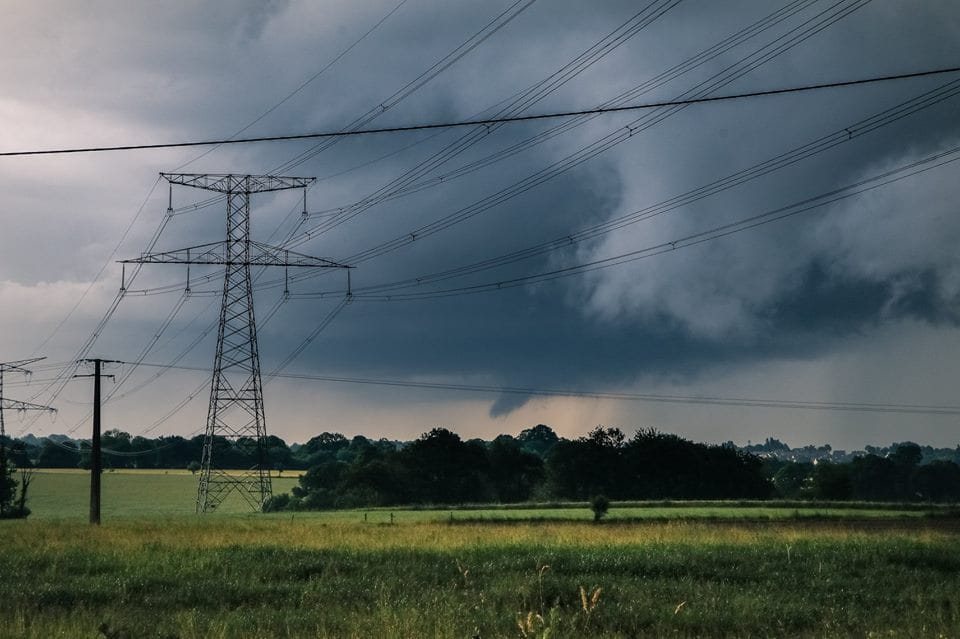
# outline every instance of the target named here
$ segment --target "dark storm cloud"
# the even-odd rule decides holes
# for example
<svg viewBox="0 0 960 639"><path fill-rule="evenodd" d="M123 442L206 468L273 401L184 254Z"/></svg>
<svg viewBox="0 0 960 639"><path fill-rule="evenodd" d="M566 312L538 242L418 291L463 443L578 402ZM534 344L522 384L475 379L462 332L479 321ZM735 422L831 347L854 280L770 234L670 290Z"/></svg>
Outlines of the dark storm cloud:
<svg viewBox="0 0 960 639"><path fill-rule="evenodd" d="M955 169L940 170L799 218L650 260L523 289L419 302L353 302L291 368L335 374L476 380L492 385L627 389L639 379L690 383L719 366L739 368L777 359L811 360L835 351L846 339L905 321L955 325L960 275L954 249L960 238ZM63 120L76 140L86 141L81 114L99 114L111 139L156 140L231 135L296 88L397 5L390 3L249 3L230 12L209 11L204 3L179 3L156 16L133 3L115 9L112 22L77 15L33 46L55 52L58 36L76 47L75 60L98 70L76 83L38 58L19 57L4 79L23 103L69 104ZM911 82L688 108L579 166L431 237L356 266L355 287L437 272L537 244L675 196L866 118L952 78L929 78ZM651 220L546 256L440 284L442 288L505 279L623 253L828 191L960 142L955 98L785 169ZM378 125L470 117L545 78L639 10L632 2L548 2L542 0L407 100L372 121ZM411 0L338 63L246 133L286 133L341 127L379 105L512 3L439 3ZM70 187L49 186L49 176L33 176L4 205L26 207L46 196L45 228L28 227L26 243L0 239L7 255L24 255L42 237L52 255L45 265L4 264L3 277L27 283L90 278L112 249L112 243L158 170L173 170L202 152L89 159L88 175L72 177L65 161L53 165ZM958 11L951 2L901 3L876 0L721 91L761 89L910 71L956 63ZM339 260L463 209L641 117L639 113L601 118L462 178L380 203L296 250ZM594 106L686 59L775 10L765 1L711 3L688 0L529 111ZM464 134L465 130L344 139L287 173L329 177L310 190L309 210L336 209L364 198ZM334 303L292 299L262 331L261 351L266 371L298 345ZM316 145L305 142L216 149L187 165L187 172L267 172ZM638 100L677 96L830 4L819 1L789 21ZM165 228L158 251L217 239L222 230L222 205L177 217ZM281 194L255 197L253 227L256 239L278 241L298 222L298 197ZM503 127L423 177L435 177L553 126L553 122ZM125 300L116 336L150 335L175 296ZM136 256L167 208L165 189L158 189L119 257ZM77 229L55 237L46 231L69 202L76 206ZM139 277L138 287L180 281L185 273L153 266ZM499 419L525 404L522 394L494 398L488 414ZM95 175L137 182L104 203ZM339 274L293 284L294 294L343 286ZM211 300L192 299L175 326L179 330ZM282 287L257 292L260 313L274 306ZM175 207L207 196L177 189ZM186 338L150 358L171 358ZM79 267L68 234L84 244ZM136 339L116 338L126 351L137 353ZM212 346L193 355L202 366Z"/></svg>
<svg viewBox="0 0 960 639"><path fill-rule="evenodd" d="M640 376L695 376L698 369L719 362L743 364L772 357L813 355L829 350L837 341L882 322L908 317L927 319L952 317L941 296L928 285L901 296L898 285L918 263L874 278L820 267L817 237L804 237L804 244L784 251L762 246L768 238L776 243L784 230L776 228L708 252L675 258L678 267L655 276L669 288L650 298L630 280L630 268L599 275L599 286L620 286L636 298L622 308L616 322L601 316L605 305L592 291L585 299L581 283L567 281L534 291L404 305L388 304L369 311L324 346L322 368L394 375L480 375L513 386L531 382L569 387L625 384ZM865 91L863 99L842 95L833 101L818 96L770 104L745 104L717 113L697 113L614 150L598 160L443 234L380 259L388 266L362 265L355 275L362 282L385 280L398 271L414 276L442 265L464 263L557 235L630 206L650 203L635 196L651 181L651 195L667 194L714 180L727 167L748 166L750 162L863 117L911 94L903 87ZM858 142L858 148L840 151L824 163L818 159L699 207L713 218L732 217L852 181L871 167L932 146L956 126L947 107L921 117L919 126L909 122ZM480 198L618 126L601 122L577 133L570 144L537 150L453 187L378 205L341 236L346 245L389 238ZM817 80L884 68L876 62L867 65L858 47L839 36L819 35L819 43L756 73L757 82L796 78L799 65L815 70L801 77ZM928 14L902 23L900 14L882 8L870 14L868 8L835 28L863 37L862 46L876 47L892 27L913 36L932 24ZM706 217L695 208L692 215L672 214L655 234L697 228ZM671 25L690 33L711 34L707 13L688 11ZM668 289L685 287L687 273L712 290L695 305ZM578 256L569 254L528 263L515 271L536 271L575 262ZM915 48L915 61L935 65L943 46L936 37L930 45ZM640 177L631 167L669 149L672 157ZM490 412L498 417L523 404L522 398L497 399ZM618 236L616 247L645 239L646 230L638 227ZM519 137L524 129L513 129L486 145L489 150ZM759 295L753 274L759 269L768 271ZM607 245L603 242L588 249L587 256L603 256ZM834 63L829 74L819 61L851 59L850 64ZM937 280L936 265L927 269L927 280ZM443 96L433 96L434 105L450 104ZM917 92L934 85L930 82L909 87ZM725 281L725 271L739 282Z"/></svg>
<svg viewBox="0 0 960 639"><path fill-rule="evenodd" d="M507 415L519 408L527 404L533 397L527 394L507 393L500 393L491 405L489 411L490 417L495 418Z"/></svg>

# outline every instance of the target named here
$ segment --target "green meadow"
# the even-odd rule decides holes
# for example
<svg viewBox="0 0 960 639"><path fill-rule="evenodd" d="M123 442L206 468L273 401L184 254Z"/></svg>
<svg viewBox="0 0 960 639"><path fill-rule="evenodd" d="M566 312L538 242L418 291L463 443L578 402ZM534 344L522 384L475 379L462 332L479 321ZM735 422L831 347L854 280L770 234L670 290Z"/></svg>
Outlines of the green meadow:
<svg viewBox="0 0 960 639"><path fill-rule="evenodd" d="M960 637L960 520L947 509L869 507L730 504L613 504L608 519L594 525L587 507L374 510L260 515L244 511L242 502L227 501L233 511L200 517L191 514L196 478L184 473L104 473L104 525L92 528L85 523L87 477L76 472L39 473L32 489L34 515L26 520L0 522L0 637L206 638L211 637L725 637Z"/></svg>
<svg viewBox="0 0 960 639"><path fill-rule="evenodd" d="M608 521L687 518L744 519L821 518L908 518L950 513L950 506L854 503L764 502L621 502L614 504L607 517ZM193 513L197 487L197 477L184 470L124 470L103 472L102 478L102 513L104 520L156 516L185 515ZM471 521L545 519L590 521L593 516L587 504L563 503L551 504L490 506L486 505L445 508L388 508L295 513L295 518L316 518L326 521L381 523ZM87 518L89 505L89 472L84 470L38 470L30 487L31 520L44 519ZM282 476L273 478L274 493L289 492L297 483L297 473L289 471ZM241 499L229 499L221 505L220 514L249 514L249 507Z"/></svg>
<svg viewBox="0 0 960 639"><path fill-rule="evenodd" d="M195 509L198 477L185 470L125 470L107 471L102 474L102 519L165 515L192 514ZM29 491L29 506L32 512L30 519L71 518L87 518L89 511L90 478L89 471L49 469L36 472ZM288 492L297 482L296 474L273 479L274 492ZM249 508L242 499L229 499L222 505L223 513L249 512Z"/></svg>

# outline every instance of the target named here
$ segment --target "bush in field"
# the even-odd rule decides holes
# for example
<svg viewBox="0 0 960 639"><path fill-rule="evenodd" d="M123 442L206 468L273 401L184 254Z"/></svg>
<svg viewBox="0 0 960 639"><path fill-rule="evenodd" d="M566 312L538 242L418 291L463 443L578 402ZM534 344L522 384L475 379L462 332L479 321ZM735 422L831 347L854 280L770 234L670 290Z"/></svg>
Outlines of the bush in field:
<svg viewBox="0 0 960 639"><path fill-rule="evenodd" d="M594 515L594 522L598 522L608 513L610 502L608 498L603 495L596 495L591 501L590 507Z"/></svg>
<svg viewBox="0 0 960 639"><path fill-rule="evenodd" d="M30 509L26 507L27 494L33 475L33 468L21 468L19 481L15 478L16 468L7 458L4 451L0 451L0 519L7 519L26 518L30 513Z"/></svg>
<svg viewBox="0 0 960 639"><path fill-rule="evenodd" d="M263 512L278 512L290 509L291 497L289 493L282 493L280 494L274 495L265 501L262 508Z"/></svg>

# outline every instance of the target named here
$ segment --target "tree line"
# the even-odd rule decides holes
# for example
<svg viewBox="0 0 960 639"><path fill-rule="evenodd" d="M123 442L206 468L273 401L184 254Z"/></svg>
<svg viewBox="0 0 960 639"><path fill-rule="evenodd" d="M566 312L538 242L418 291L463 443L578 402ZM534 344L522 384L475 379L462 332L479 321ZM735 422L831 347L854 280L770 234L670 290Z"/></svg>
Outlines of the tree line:
<svg viewBox="0 0 960 639"><path fill-rule="evenodd" d="M960 466L950 460L938 460L922 463L923 453L921 447L914 443L899 444L892 452L884 456L869 454L855 457L847 463L823 461L817 463L767 460L768 473L779 497L786 498L806 498L830 500L891 501L960 501Z"/></svg>
<svg viewBox="0 0 960 639"><path fill-rule="evenodd" d="M900 444L885 455L865 454L845 463L788 461L755 455L730 444L708 445L646 428L628 438L620 429L597 427L582 438L561 439L548 425L538 425L513 436L503 434L490 441L462 438L450 430L437 427L409 443L324 432L299 445L288 446L280 437L267 439L269 459L276 472L294 471L300 474L298 485L288 494L276 495L267 507L271 509L316 509L413 504L508 503L557 500L588 500L600 495L616 500L655 499L811 499L889 501L960 501L960 465L941 459L922 464L923 450L915 444ZM204 437L133 437L117 429L103 433L104 468L198 468ZM8 456L17 467L73 467L85 465L87 443L28 438L7 441ZM214 457L223 468L246 468L255 465L244 444L217 437L214 442Z"/></svg>

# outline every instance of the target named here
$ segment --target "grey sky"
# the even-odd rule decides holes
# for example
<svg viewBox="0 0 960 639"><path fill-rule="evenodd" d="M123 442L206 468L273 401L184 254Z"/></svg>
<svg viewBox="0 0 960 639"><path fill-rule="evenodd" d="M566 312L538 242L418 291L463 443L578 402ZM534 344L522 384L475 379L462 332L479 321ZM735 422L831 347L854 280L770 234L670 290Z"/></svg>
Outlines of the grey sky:
<svg viewBox="0 0 960 639"><path fill-rule="evenodd" d="M492 385L853 402L952 404L960 352L957 336L960 284L957 164L949 164L793 218L675 252L534 286L431 300L351 303L286 371ZM2 150L154 142L229 136L288 95L397 6L389 2L233 2L230 11L213 11L206 2L18 2L9 7L0 29ZM454 226L357 265L352 282L359 287L426 275L536 245L671 199L835 132L959 78L956 74L886 84L688 107L662 119L591 158ZM138 256L164 217L167 193L158 171L269 173L317 144L306 142L221 147L201 157L198 149L0 159L0 358L30 356L69 313L105 263L108 268L42 351L54 363L70 360L106 311L120 284L119 259ZM956 66L960 57L960 8L945 1L682 1L526 112L591 108L636 87L782 8L789 16L720 56L632 99L637 102L667 99L683 94L826 11L863 6L714 92L731 93ZM631 430L649 425L707 442L779 437L789 443L828 442L846 448L905 439L956 446L956 417L692 406L358 386L278 379L266 386L269 430L291 441L325 430L404 438L439 425L484 438L544 422L571 436L603 423ZM744 184L546 255L431 285L426 290L508 279L625 253L809 198L959 145L958 97L949 98ZM636 2L539 0L444 72L373 121L377 126L467 118L495 107L558 70L642 9ZM514 3L408 1L337 63L245 133L262 136L339 128L378 106ZM642 112L598 117L482 169L377 204L295 250L343 260L483 201L637 121L658 116ZM324 178L309 192L309 210L334 212L370 195L467 133L455 130L346 138L287 172ZM125 297L90 354L135 360L181 296L175 293ZM141 433L202 383L203 373L173 371L108 406L108 422ZM309 334L337 300L291 299L261 329L262 369L269 372ZM196 269L195 290L145 360L170 362L215 320L217 300ZM503 126L421 177L425 180L446 174L560 124L552 121ZM157 242L160 251L218 239L224 210L220 204L174 217ZM278 243L299 219L296 194L254 198L254 235ZM70 430L85 415L88 386L73 382L57 401L61 416L29 426L37 434ZM205 392L152 432L189 434L203 427ZM154 288L183 281L179 267L144 268L133 289ZM294 282L294 294L341 288L342 275ZM180 361L193 367L212 364L213 333ZM257 291L260 319L279 300L282 286ZM205 192L174 189L175 207L201 201ZM118 397L157 371L141 368L117 392ZM39 382L10 391L25 400L44 386ZM123 242L121 236L146 198L146 204Z"/></svg>

